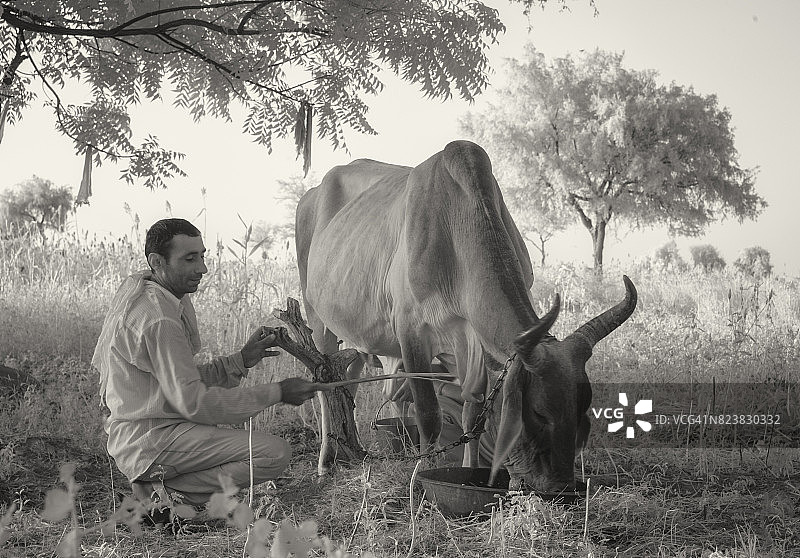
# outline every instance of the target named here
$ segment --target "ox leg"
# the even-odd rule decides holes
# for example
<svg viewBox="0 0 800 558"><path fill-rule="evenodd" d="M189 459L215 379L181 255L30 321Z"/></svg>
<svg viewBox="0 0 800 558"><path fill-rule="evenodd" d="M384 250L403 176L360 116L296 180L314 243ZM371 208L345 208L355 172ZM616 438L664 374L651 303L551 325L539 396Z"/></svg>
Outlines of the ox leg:
<svg viewBox="0 0 800 558"><path fill-rule="evenodd" d="M441 411L432 381L410 379L410 385L415 407L416 419L420 437L420 448L423 453L437 448L442 425L442 416ZM408 373L429 371L432 359L429 348L417 338L401 340L404 368Z"/></svg>
<svg viewBox="0 0 800 558"><path fill-rule="evenodd" d="M462 412L462 422L463 430L466 434L471 431L475 425L476 420L478 415L482 409L483 404L469 401L465 401ZM480 433L477 438L469 442L465 448L462 464L464 467L477 468L479 464Z"/></svg>
<svg viewBox="0 0 800 558"><path fill-rule="evenodd" d="M487 384L487 375L482 346L479 338L473 329L464 324L461 329L456 331L455 342L455 355L457 374L461 380L462 396L464 403L462 414L462 424L463 430L466 434L471 431L482 408ZM469 442L465 448L462 464L466 467L476 468L479 464L479 438Z"/></svg>

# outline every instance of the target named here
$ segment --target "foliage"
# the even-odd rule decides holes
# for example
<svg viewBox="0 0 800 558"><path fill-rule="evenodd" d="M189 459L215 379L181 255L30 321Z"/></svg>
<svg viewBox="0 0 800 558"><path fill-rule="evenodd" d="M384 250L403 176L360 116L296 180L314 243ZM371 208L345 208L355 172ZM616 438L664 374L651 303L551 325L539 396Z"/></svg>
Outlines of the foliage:
<svg viewBox="0 0 800 558"><path fill-rule="evenodd" d="M692 259L693 265L707 271L721 270L725 268L726 262L715 247L709 244L697 245L690 247L690 252Z"/></svg>
<svg viewBox="0 0 800 558"><path fill-rule="evenodd" d="M274 226L271 230L273 238L283 241L291 241L292 246L294 245L296 209L300 200L308 190L317 186L320 181L314 173L305 177L300 175L292 176L285 180L277 180L278 192L275 199L289 211L289 218L282 224Z"/></svg>
<svg viewBox="0 0 800 558"><path fill-rule="evenodd" d="M248 534L244 555L253 558L308 558L311 549L323 549L328 558L356 558L356 556L339 548L326 537L318 535L318 523L313 520L306 520L298 526L284 520L274 532L273 542L269 545L269 538L274 526L265 518L256 519L250 506L236 499L239 490L233 483L232 478L221 475L222 493L213 493L207 509L209 517L227 520L229 524ZM61 466L60 480L67 489L55 488L48 491L42 516L47 521L57 523L69 517L72 524L55 549L55 553L62 558L81 558L81 540L92 532L99 532L106 537L114 536L117 524L125 525L135 536L142 536L141 524L143 515L157 509L168 508L173 515L172 528L179 532L183 526L182 520L196 518L196 511L190 506L175 503L162 489L161 496L167 500L141 502L127 496L111 517L90 528L79 528L77 521L77 497L80 486L74 479L76 463L66 463ZM360 558L375 558L371 552L364 552ZM5 535L0 530L0 537Z"/></svg>
<svg viewBox="0 0 800 558"><path fill-rule="evenodd" d="M12 189L6 190L0 193L0 223L6 234L17 236L24 230L26 224L33 224L43 237L47 228L63 232L68 216L73 212L73 198L70 188L65 186L56 187L52 181L35 176L18 184Z"/></svg>
<svg viewBox="0 0 800 558"><path fill-rule="evenodd" d="M740 167L728 110L719 106L715 95L699 95L691 87L658 85L655 70L636 71L623 67L623 55L598 50L548 61L530 45L523 60L508 60L508 84L498 92L497 99L461 120L462 129L487 147L496 167L514 178L508 181L512 188L526 188L533 205L543 210L553 205L571 210L592 237L595 267L601 267L606 228L615 216L635 228L665 224L673 234L699 235L708 224L723 217L754 218L766 204L754 191L755 170Z"/></svg>
<svg viewBox="0 0 800 558"><path fill-rule="evenodd" d="M665 269L673 268L674 269L686 269L686 264L679 252L677 245L674 238L657 249L653 254L653 262L658 266Z"/></svg>
<svg viewBox="0 0 800 558"><path fill-rule="evenodd" d="M770 255L769 251L759 246L755 246L744 249L734 263L734 268L743 274L758 278L770 275L772 271L772 265L770 261Z"/></svg>
<svg viewBox="0 0 800 558"><path fill-rule="evenodd" d="M485 50L505 30L495 10L473 0L389 0L383 4L326 1L308 4L291 0L247 0L228 2L209 0L111 0L103 2L41 0L21 4L12 0L0 0L0 110L12 125L22 119L23 111L45 91L44 103L54 111L58 131L72 139L78 154L89 153L95 165L127 157L129 164L122 174L127 181L142 179L149 188L164 186L164 180L181 172L176 163L182 154L161 147L151 134L138 146L131 141L130 106L159 99L164 89L175 90L175 105L197 120L209 116L232 120L232 106L244 107L243 130L269 150L275 140L294 133L299 145L309 141L312 116L317 135L337 147L345 146L344 129L375 133L367 119L366 97L381 92L380 70L386 69L419 86L424 95L444 99L457 95L469 100L486 87L489 68ZM80 83L89 88L89 100L71 104L66 100L69 85ZM518 0L529 8L535 0Z"/></svg>
<svg viewBox="0 0 800 558"><path fill-rule="evenodd" d="M565 206L559 203L559 197L549 184L540 181L537 187L531 187L528 182L520 182L512 176L507 183L501 178L514 172L507 173L504 166L495 170L503 184L503 188L506 193L505 200L523 237L536 249L540 256L540 264L543 268L546 263L546 243L553 238L556 234L565 230L571 221L571 216ZM542 195L531 195L534 191Z"/></svg>

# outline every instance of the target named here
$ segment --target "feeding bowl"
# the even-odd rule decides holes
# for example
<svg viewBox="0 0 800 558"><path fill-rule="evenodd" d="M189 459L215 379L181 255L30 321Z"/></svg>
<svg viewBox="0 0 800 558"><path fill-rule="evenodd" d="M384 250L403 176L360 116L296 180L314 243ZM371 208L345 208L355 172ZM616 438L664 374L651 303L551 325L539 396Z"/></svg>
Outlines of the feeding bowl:
<svg viewBox="0 0 800 558"><path fill-rule="evenodd" d="M445 517L460 517L491 513L491 508L497 505L499 498L507 495L510 478L507 470L501 469L498 473L495 487L489 487L488 482L491 470L487 468L446 467L421 471L416 475L426 492L426 498L435 503ZM576 490L551 493L525 491L525 493L533 493L545 500L563 504L572 504L585 493L586 486L579 482Z"/></svg>

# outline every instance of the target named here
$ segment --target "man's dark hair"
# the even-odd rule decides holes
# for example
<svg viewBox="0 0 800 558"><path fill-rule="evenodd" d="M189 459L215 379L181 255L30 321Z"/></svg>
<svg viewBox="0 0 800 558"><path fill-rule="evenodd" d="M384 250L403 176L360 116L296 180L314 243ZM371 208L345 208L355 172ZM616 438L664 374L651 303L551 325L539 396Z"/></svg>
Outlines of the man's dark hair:
<svg viewBox="0 0 800 558"><path fill-rule="evenodd" d="M156 253L168 259L169 255L170 242L174 236L182 234L192 237L196 237L201 235L201 231L188 221L184 219L177 218L161 219L155 223L147 230L145 246L145 256L147 257L152 253Z"/></svg>

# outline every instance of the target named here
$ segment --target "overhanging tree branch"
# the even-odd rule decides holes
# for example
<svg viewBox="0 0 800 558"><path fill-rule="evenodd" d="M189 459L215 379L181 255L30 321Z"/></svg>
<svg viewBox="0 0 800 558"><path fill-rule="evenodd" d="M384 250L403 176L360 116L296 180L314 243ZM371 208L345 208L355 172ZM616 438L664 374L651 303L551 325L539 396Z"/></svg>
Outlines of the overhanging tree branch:
<svg viewBox="0 0 800 558"><path fill-rule="evenodd" d="M12 75L8 62L14 58L14 34L25 34L29 54L35 56L32 80L19 72L25 64L19 59L13 88L3 88L2 95L11 96L14 109L23 109L36 96L29 84L40 79L46 92L45 105L53 108L57 126L83 150L87 144L108 156L119 157L132 153L129 106L138 102L140 91L155 99L171 79L178 80L178 104L197 118L207 114L230 116L229 104L240 101L248 111L243 128L269 149L277 139L290 137L299 102L314 106L316 135L338 147L345 146L346 127L358 132L371 132L364 97L380 91L379 69L382 64L407 81L420 84L425 95L446 99L456 91L467 100L487 86L488 61L485 50L504 29L497 12L471 0L451 0L433 6L429 0L406 0L386 3L338 2L322 5L314 1L258 0L164 0L132 3L128 0L107 0L98 4L81 0L0 0L0 38L6 68L0 68L0 79ZM60 87L73 80L86 80L95 102L68 104ZM163 169L166 155L150 145L132 159L131 169Z"/></svg>
<svg viewBox="0 0 800 558"><path fill-rule="evenodd" d="M236 28L226 27L206 20L193 18L180 18L150 27L130 27L133 23L143 21L161 14L188 10L213 9L216 5L209 5L159 10L142 15L109 29L73 28L57 24L26 11L13 8L5 8L2 17L8 24L18 29L56 35L66 36L100 38L111 38L137 36L155 36L180 27L196 27L205 28L219 34L229 36L255 36L269 34L295 33L326 37L331 33L327 30L308 26L304 26L270 29L269 33L258 29L242 29L242 20ZM19 15L26 15L31 19L22 19ZM263 2L259 4L269 4L273 2ZM243 4L253 4L247 1ZM221 3L215 7L222 7Z"/></svg>

